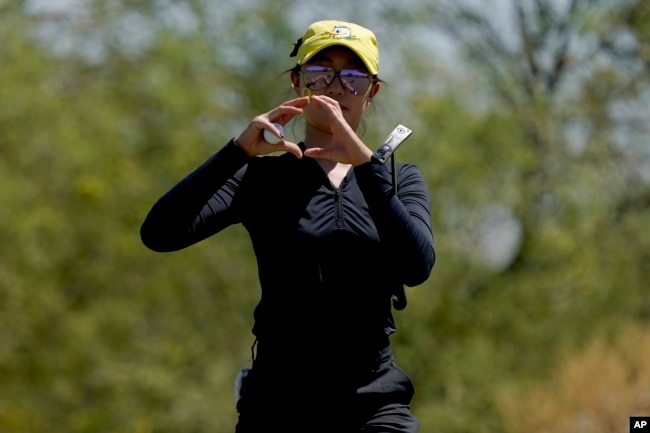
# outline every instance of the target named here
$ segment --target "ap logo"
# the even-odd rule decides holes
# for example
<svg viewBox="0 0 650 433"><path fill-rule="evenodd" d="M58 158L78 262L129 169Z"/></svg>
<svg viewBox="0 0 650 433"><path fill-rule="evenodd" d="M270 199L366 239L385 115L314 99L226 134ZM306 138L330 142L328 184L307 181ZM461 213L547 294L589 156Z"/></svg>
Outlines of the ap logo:
<svg viewBox="0 0 650 433"><path fill-rule="evenodd" d="M650 433L650 417L644 416L637 416L635 417L630 417L629 432L632 433L638 432L639 433L643 433L647 432Z"/></svg>

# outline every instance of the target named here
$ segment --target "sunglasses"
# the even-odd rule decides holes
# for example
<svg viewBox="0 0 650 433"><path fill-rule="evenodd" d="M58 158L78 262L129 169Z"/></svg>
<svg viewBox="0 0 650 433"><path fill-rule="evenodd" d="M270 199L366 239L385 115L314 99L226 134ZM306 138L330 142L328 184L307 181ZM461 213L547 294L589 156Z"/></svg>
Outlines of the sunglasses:
<svg viewBox="0 0 650 433"><path fill-rule="evenodd" d="M354 69L342 69L340 72L336 73L333 68L320 66L307 66L304 70L300 71L303 77L305 87L313 91L318 91L327 88L334 80L338 76L342 86L355 95L364 94L375 80L371 75Z"/></svg>

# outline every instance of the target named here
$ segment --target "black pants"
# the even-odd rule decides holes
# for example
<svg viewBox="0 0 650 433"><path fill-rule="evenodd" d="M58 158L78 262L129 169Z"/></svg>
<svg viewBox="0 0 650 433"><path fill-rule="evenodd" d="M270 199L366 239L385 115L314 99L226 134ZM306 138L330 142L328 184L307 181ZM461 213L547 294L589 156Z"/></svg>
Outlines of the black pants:
<svg viewBox="0 0 650 433"><path fill-rule="evenodd" d="M407 374L397 367L392 357L388 357L375 370L365 373L347 372L344 365L331 366L319 371L297 368L292 371L265 368L254 364L242 390L242 396L237 405L239 416L236 433L262 433L279 431L285 433L418 433L419 421L411 414L410 403L414 393L413 385Z"/></svg>

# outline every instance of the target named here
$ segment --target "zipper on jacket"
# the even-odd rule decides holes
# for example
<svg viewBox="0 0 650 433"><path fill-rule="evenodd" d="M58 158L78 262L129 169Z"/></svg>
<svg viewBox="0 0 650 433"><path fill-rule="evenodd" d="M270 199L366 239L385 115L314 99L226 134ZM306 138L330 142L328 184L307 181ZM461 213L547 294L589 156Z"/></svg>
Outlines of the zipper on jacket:
<svg viewBox="0 0 650 433"><path fill-rule="evenodd" d="M335 188L334 192L335 192L334 198L335 202L335 221L337 228L344 228L343 207L343 199L341 191L339 188Z"/></svg>

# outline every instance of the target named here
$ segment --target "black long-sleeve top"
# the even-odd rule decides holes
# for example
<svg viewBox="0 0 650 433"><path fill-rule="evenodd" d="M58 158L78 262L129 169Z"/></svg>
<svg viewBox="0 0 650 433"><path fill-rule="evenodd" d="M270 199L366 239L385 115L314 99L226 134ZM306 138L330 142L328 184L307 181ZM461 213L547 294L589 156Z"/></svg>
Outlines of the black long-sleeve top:
<svg viewBox="0 0 650 433"><path fill-rule="evenodd" d="M163 252L179 250L214 235L232 224L242 223L249 233L256 256L261 287L261 298L255 310L253 332L269 353L282 357L297 352L310 357L326 349L365 363L366 356L385 346L389 335L395 331L391 307L391 296L404 286L413 286L423 283L429 276L435 261L433 238L430 221L430 203L425 183L418 169L411 164L397 164L397 197L394 192L391 175L387 166L369 162L350 170L338 189L334 188L325 173L316 161L307 157L299 159L290 154L249 158L232 140L160 198L150 211L141 227L141 240L151 250Z"/></svg>

